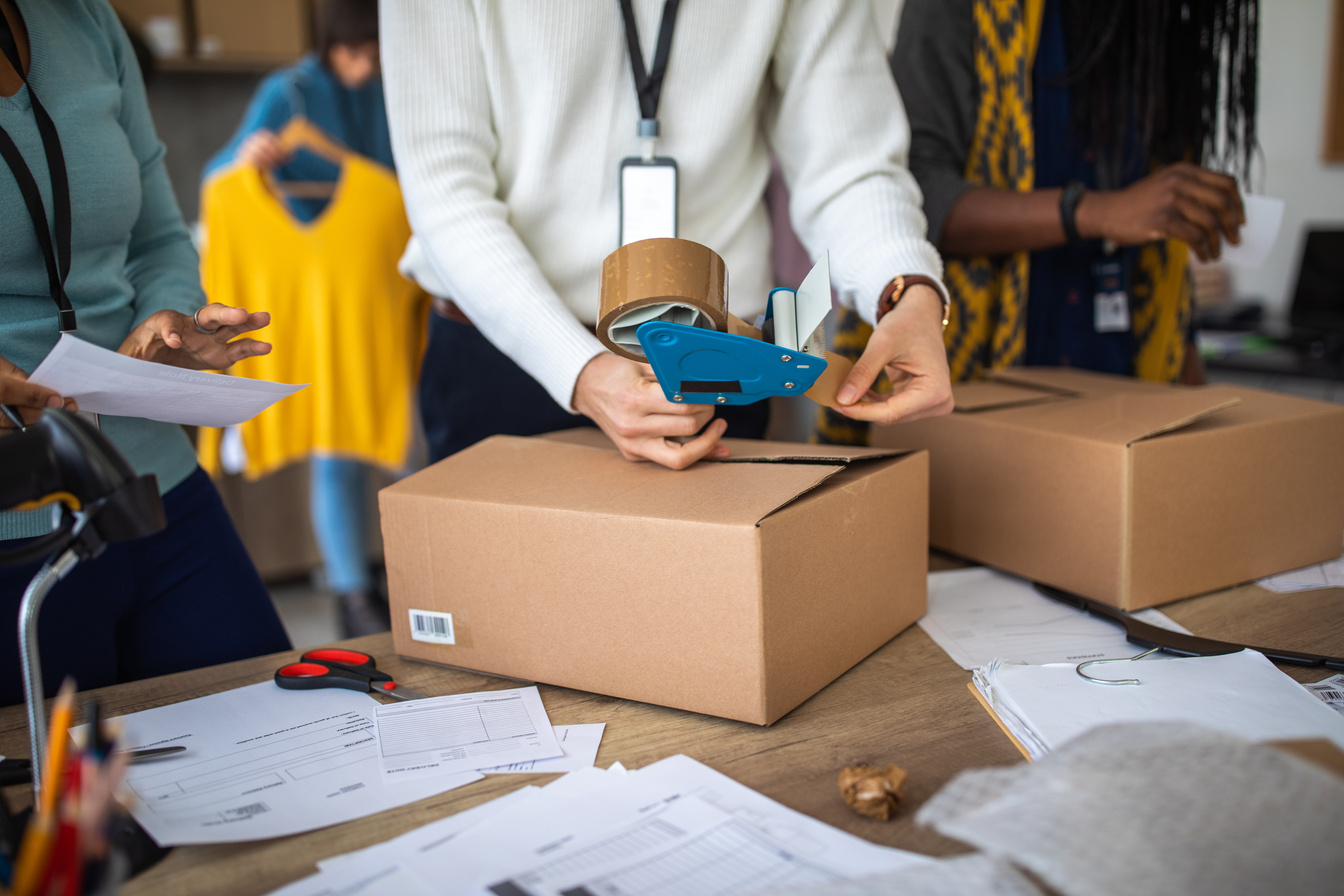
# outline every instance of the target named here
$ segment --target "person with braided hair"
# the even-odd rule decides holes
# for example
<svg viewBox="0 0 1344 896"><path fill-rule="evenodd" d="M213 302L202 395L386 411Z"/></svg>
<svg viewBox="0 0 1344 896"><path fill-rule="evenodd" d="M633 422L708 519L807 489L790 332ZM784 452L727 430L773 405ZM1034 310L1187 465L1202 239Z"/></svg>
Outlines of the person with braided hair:
<svg viewBox="0 0 1344 896"><path fill-rule="evenodd" d="M1201 260L1217 259L1225 243L1237 243L1245 215L1234 173L1245 178L1255 148L1257 0L1123 0L1102 4L1082 0L905 0L892 67L913 128L910 166L923 192L930 239L944 256L951 306L945 339L954 382L1018 364L1073 366L1161 381L1201 382L1204 373L1191 339L1192 291L1188 268L1191 252ZM860 442L867 438L863 425L823 409L818 426L823 441ZM865 326L850 317L841 323L836 347L851 354L866 342Z"/></svg>

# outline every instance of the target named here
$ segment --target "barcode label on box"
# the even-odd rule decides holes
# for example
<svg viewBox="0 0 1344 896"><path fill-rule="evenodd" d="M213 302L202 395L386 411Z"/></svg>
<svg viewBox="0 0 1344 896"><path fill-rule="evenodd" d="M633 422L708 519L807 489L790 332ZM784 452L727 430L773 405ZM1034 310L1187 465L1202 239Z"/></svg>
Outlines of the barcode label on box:
<svg viewBox="0 0 1344 896"><path fill-rule="evenodd" d="M415 640L441 644L455 644L455 638L452 614L430 611L410 609L411 636Z"/></svg>

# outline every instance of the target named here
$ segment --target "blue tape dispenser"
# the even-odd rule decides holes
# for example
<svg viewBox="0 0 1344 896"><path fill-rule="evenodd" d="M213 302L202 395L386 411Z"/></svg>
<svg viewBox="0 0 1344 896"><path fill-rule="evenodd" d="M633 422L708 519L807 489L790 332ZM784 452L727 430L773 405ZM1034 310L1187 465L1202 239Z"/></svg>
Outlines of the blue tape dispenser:
<svg viewBox="0 0 1344 896"><path fill-rule="evenodd" d="M785 288L772 290L761 328L761 338L659 320L642 323L636 330L637 338L668 400L696 404L744 405L773 396L789 396L805 394L827 368L823 323L831 307L828 253L824 253L796 291Z"/></svg>

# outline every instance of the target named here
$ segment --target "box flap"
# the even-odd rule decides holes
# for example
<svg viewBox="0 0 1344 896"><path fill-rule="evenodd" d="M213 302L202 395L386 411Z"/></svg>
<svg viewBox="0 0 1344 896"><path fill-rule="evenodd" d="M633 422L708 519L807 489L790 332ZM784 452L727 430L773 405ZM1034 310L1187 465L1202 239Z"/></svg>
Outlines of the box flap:
<svg viewBox="0 0 1344 896"><path fill-rule="evenodd" d="M1182 388L1169 384L1070 367L1013 367L989 373L988 377L994 381L1016 385L1093 397L1117 393L1155 393Z"/></svg>
<svg viewBox="0 0 1344 896"><path fill-rule="evenodd" d="M845 469L844 463L790 462L775 456L772 463L699 463L684 471L673 471L654 464L628 462L613 448L591 447L562 439L495 436L387 487L391 493L623 517L659 519L726 525L751 525ZM852 449L836 449L843 456L853 451L876 456L902 453ZM778 451L809 447L776 445Z"/></svg>
<svg viewBox="0 0 1344 896"><path fill-rule="evenodd" d="M908 450L896 448L873 448L838 445L819 445L727 438L720 441L731 450L731 456L721 463L746 462L765 462L847 464L852 461L891 457L909 453ZM581 427L542 435L537 438L606 449L615 452L614 444L599 430L593 427Z"/></svg>
<svg viewBox="0 0 1344 896"><path fill-rule="evenodd" d="M757 463L768 462L818 464L847 464L852 462L893 457L909 453L908 449L890 448L873 448L838 445L819 445L760 441L744 439L725 439L721 441L731 449L731 455L720 463Z"/></svg>
<svg viewBox="0 0 1344 896"><path fill-rule="evenodd" d="M1078 393L1030 384L1020 384L999 380L979 380L952 385L956 412L968 413L1054 401L1070 397L1076 397Z"/></svg>
<svg viewBox="0 0 1344 896"><path fill-rule="evenodd" d="M1234 391L1218 387L1162 390L1150 393L1121 393L1021 409L1012 414L1012 423L1041 430L1124 446L1174 430L1241 403Z"/></svg>

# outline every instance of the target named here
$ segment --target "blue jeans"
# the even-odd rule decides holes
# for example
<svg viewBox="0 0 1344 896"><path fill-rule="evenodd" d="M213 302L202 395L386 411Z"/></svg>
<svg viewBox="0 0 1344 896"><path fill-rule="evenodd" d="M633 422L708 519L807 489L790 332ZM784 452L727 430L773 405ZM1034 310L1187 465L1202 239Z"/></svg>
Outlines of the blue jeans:
<svg viewBox="0 0 1344 896"><path fill-rule="evenodd" d="M163 531L140 539L110 544L100 557L80 565L52 589L39 615L39 643L46 693L52 695L67 674L84 690L291 649L290 642L269 596L208 476L198 469L163 498L168 523ZM0 619L7 621L0 635L0 706L23 701L17 625L22 594L41 563L0 568ZM13 548L25 541L16 539L0 547Z"/></svg>
<svg viewBox="0 0 1344 896"><path fill-rule="evenodd" d="M356 460L332 456L312 456L310 460L310 518L323 561L327 587L338 594L371 590L372 582L365 546L365 522L367 515L365 492L366 464Z"/></svg>

